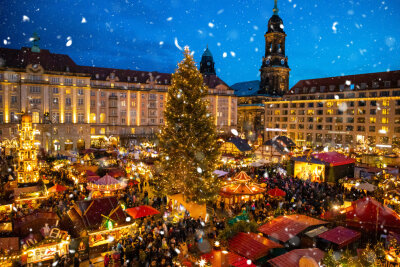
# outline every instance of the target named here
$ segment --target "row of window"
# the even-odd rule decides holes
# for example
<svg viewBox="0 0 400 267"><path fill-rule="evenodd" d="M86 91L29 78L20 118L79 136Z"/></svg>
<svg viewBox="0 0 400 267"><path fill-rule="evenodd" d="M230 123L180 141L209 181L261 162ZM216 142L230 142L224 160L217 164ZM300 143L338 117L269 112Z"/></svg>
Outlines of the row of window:
<svg viewBox="0 0 400 267"><path fill-rule="evenodd" d="M275 117L274 120L276 122L304 122L306 121L310 123L316 122L319 123L323 123L324 119L325 118L319 117L307 117L306 119L303 117ZM334 121L337 123L343 123L344 121L347 123L365 123L367 118L363 117L359 117L355 119L354 117L348 117L344 119L343 117L335 117L335 119L332 117L326 117L325 120L326 123L331 123ZM379 121L383 124L385 124L389 123L389 118L385 117L384 117ZM376 123L376 117L369 117L369 123ZM396 118L396 120L394 121L400 120L400 118ZM396 113L396 115L400 115L400 111L399 113ZM270 121L272 121L272 118L270 118Z"/></svg>
<svg viewBox="0 0 400 267"><path fill-rule="evenodd" d="M373 100L369 101L353 101L339 102L335 102L331 101L325 102L325 106L329 108L333 107L335 106L340 107L345 104L347 108L348 107L354 107L356 102L360 107L362 107L367 106L368 102L370 106L378 106L380 105L376 100ZM307 108L305 107L312 108L316 107L319 108L323 108L324 106L324 102L320 102L316 103L313 102L309 103L292 103L290 104L290 108ZM284 103L282 104L275 104L270 107L275 108L289 108L289 104L288 103ZM389 100L385 99L386 100L382 100L381 106L389 106L390 104ZM400 100L395 100L395 105L400 105Z"/></svg>
<svg viewBox="0 0 400 267"><path fill-rule="evenodd" d="M305 110L292 110L290 111L290 115L297 115L301 116L308 115L310 116L315 115L354 115L356 110L356 115L363 115L367 114L366 109L361 108L355 109L340 108L338 109L328 109L324 111L325 110L311 110L313 109ZM377 110L381 110L382 114L384 115L388 115L390 110L386 108L378 108L376 109L370 109L369 111L370 115L375 115L377 114ZM289 111L287 110L275 110L273 115L289 115ZM400 109L395 109L395 115L400 114ZM266 115L271 115L269 111Z"/></svg>
<svg viewBox="0 0 400 267"><path fill-rule="evenodd" d="M331 85L327 86L323 85L319 86L319 92L322 93L329 91L334 92L337 88L341 91L345 90L346 89L355 90L353 89L363 90L368 88L368 83L352 84L351 81L346 81L346 84L340 84L339 87L335 85ZM295 88L294 92L297 94L300 93L315 93L317 92L317 88L316 86L308 88L308 87L299 88ZM382 85L386 88L390 88L392 86L392 82L390 81L384 81ZM375 81L370 84L372 88L379 88L380 84L378 81ZM400 80L397 81L397 86L400 87Z"/></svg>

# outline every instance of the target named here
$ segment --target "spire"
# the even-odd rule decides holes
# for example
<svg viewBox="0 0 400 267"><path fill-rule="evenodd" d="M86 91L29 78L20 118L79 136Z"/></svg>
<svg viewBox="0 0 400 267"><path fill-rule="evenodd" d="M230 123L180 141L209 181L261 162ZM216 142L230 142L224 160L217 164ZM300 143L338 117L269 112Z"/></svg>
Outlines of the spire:
<svg viewBox="0 0 400 267"><path fill-rule="evenodd" d="M40 52L39 43L40 38L39 37L37 33L35 32L34 32L32 37L31 40L33 43L31 50L32 52L36 52L38 53Z"/></svg>
<svg viewBox="0 0 400 267"><path fill-rule="evenodd" d="M277 6L277 1L279 0L274 0L275 4L274 5L273 11L274 15L278 15L279 10Z"/></svg>

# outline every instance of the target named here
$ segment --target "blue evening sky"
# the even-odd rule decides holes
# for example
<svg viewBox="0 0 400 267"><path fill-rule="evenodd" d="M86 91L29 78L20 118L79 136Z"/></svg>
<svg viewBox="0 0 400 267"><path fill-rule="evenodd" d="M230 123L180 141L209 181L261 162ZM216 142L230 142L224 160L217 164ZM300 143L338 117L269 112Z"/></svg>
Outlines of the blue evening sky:
<svg viewBox="0 0 400 267"><path fill-rule="evenodd" d="M30 46L29 38L35 30L41 37L40 46L53 52L67 54L78 64L105 67L137 69L147 71L173 72L182 55L178 48L187 45L195 52L195 58L198 63L202 53L207 44L214 56L218 75L230 85L236 82L259 79L259 69L264 51L264 34L267 28L268 19L272 14L273 0L99 0L35 0L0 0L0 47L19 48L23 46ZM301 79L393 70L400 69L400 0L395 0L278 0L279 14L283 20L287 35L286 51L291 69L290 78L291 86Z"/></svg>

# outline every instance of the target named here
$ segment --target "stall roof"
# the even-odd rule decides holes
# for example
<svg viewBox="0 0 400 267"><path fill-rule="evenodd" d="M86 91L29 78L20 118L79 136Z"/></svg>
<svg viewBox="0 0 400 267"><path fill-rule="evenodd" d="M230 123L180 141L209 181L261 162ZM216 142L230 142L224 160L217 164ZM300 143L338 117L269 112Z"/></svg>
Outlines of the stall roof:
<svg viewBox="0 0 400 267"><path fill-rule="evenodd" d="M351 226L358 227L365 229L374 230L377 224L381 227L384 227L385 229L400 233L400 216L393 210L383 205L374 199L370 197L366 197L353 202L352 202L351 206L345 209L346 215L346 223Z"/></svg>
<svg viewBox="0 0 400 267"><path fill-rule="evenodd" d="M237 267L242 266L251 266L255 267L257 265L251 264L253 265L247 265L247 260L247 258L241 256L235 253L230 251L226 251L226 254L224 258L225 258L229 266L233 266ZM211 263L211 266L216 267L221 267L222 265L222 253L225 253L220 250L212 250L212 251L208 253L201 256L201 258L206 260L206 261ZM246 265L242 264L243 262L246 263Z"/></svg>
<svg viewBox="0 0 400 267"><path fill-rule="evenodd" d="M85 227L90 229L94 229L99 227L102 223L106 216L117 222L119 225L125 223L126 223L126 215L122 209L120 204L116 197L104 197L106 198L101 198L89 200L79 201L75 204L74 208L77 212ZM75 217L71 217L72 221L73 220L79 219Z"/></svg>
<svg viewBox="0 0 400 267"><path fill-rule="evenodd" d="M342 226L339 226L335 228L318 235L318 237L326 240L335 244L339 245L339 247L343 247L355 241L361 237L360 233L354 230L349 229Z"/></svg>
<svg viewBox="0 0 400 267"><path fill-rule="evenodd" d="M304 257L309 257L313 259L318 263L321 261L325 254L325 252L317 248L309 248L307 249L296 249L284 254L274 258L268 261L272 266L279 267L298 267L300 259Z"/></svg>
<svg viewBox="0 0 400 267"><path fill-rule="evenodd" d="M355 160L337 152L325 152L327 153L322 153L312 154L312 155L308 157L309 156L294 157L293 159L294 161L307 162L324 165L337 166L345 165L355 163Z"/></svg>
<svg viewBox="0 0 400 267"><path fill-rule="evenodd" d="M271 249L281 247L281 245L272 241L267 241L263 239L257 238L250 234L244 233L239 233L229 240L229 249L238 254L252 260L252 261L256 261L261 258L267 255Z"/></svg>
<svg viewBox="0 0 400 267"><path fill-rule="evenodd" d="M314 157L332 166L338 166L350 164L355 163L355 159L350 158L340 153L333 151L335 152L330 152L320 153L312 155Z"/></svg>
<svg viewBox="0 0 400 267"><path fill-rule="evenodd" d="M299 234L308 228L312 226L327 224L327 222L303 215L287 215L276 218L270 222L263 225L258 228L260 232L272 238L285 243L293 237Z"/></svg>
<svg viewBox="0 0 400 267"><path fill-rule="evenodd" d="M233 143L241 152L244 152L251 151L251 148L247 141L247 140L235 136L228 139L227 142Z"/></svg>

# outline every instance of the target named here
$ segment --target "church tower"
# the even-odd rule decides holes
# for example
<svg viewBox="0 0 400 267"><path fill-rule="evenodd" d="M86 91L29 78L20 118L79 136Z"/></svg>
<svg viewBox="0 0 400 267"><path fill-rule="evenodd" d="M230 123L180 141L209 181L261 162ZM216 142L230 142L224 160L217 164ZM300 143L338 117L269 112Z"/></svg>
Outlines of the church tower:
<svg viewBox="0 0 400 267"><path fill-rule="evenodd" d="M205 75L216 75L215 69L214 66L215 65L212 54L211 53L207 45L207 47L202 56L200 64L200 72Z"/></svg>
<svg viewBox="0 0 400 267"><path fill-rule="evenodd" d="M263 57L262 64L260 71L261 77L260 87L258 93L261 94L266 94L272 96L283 96L289 89L289 73L290 69L288 65L288 59L285 54L285 41L286 35L284 31L283 21L278 14L277 0L275 0L275 4L273 10L273 15L268 22L268 29L264 36L265 38L265 56Z"/></svg>

